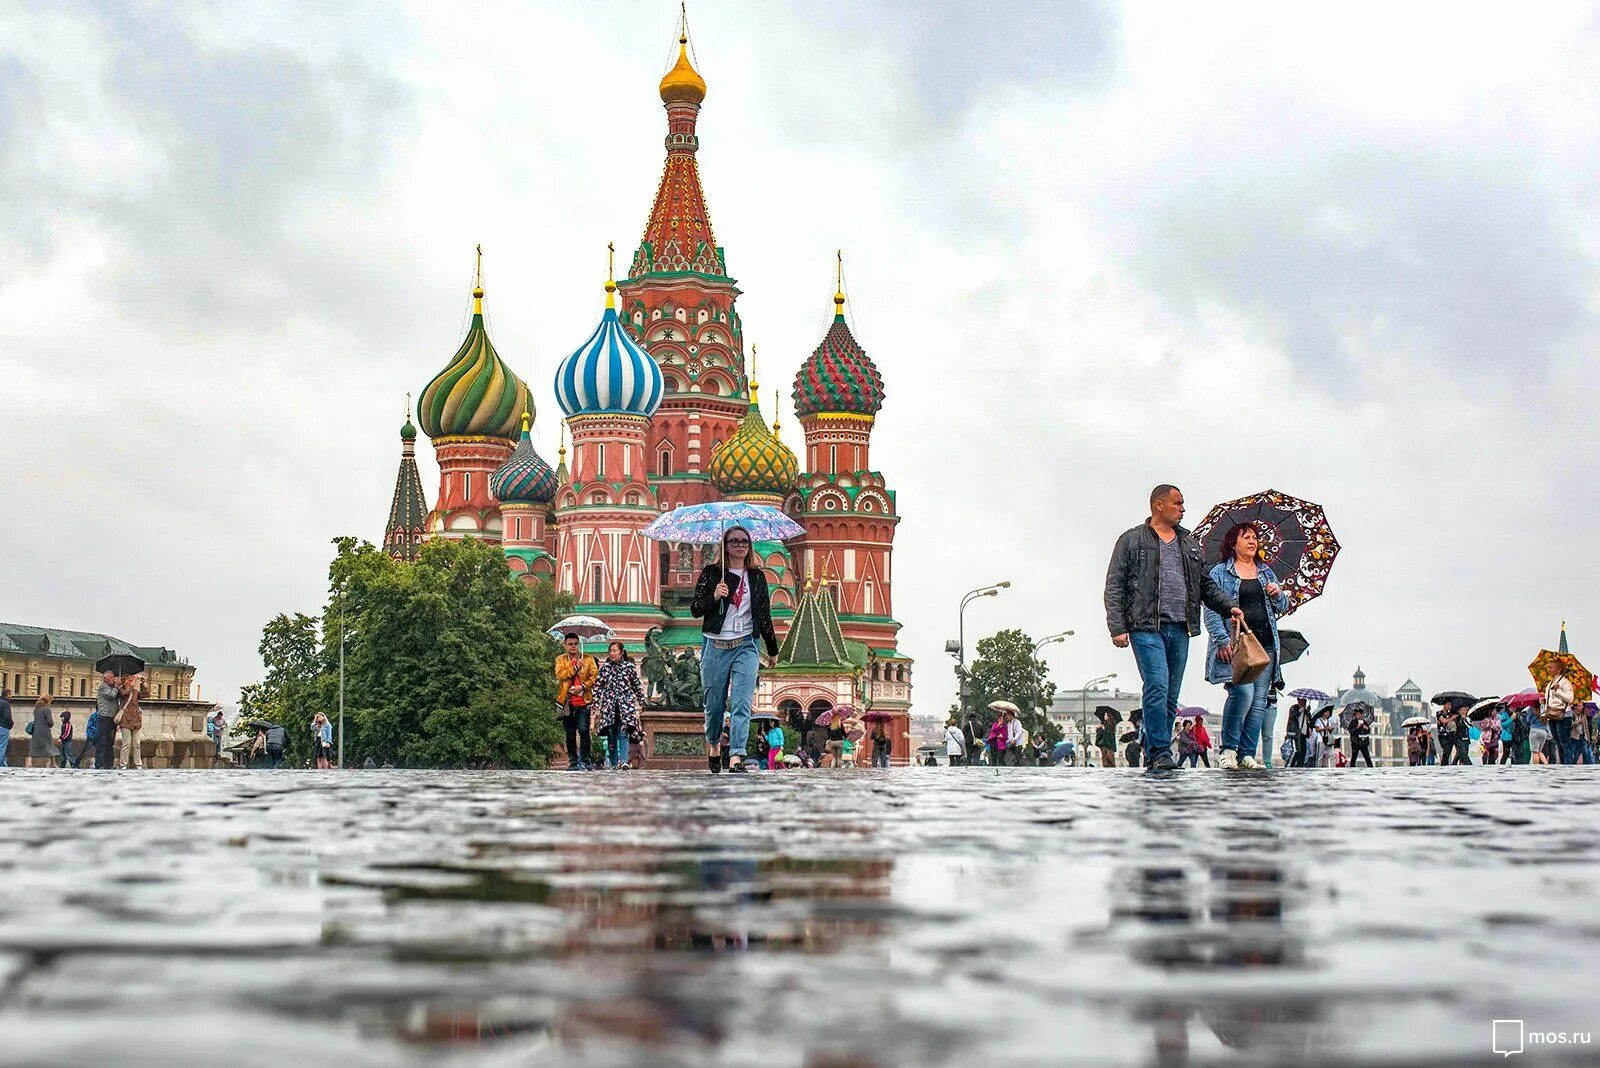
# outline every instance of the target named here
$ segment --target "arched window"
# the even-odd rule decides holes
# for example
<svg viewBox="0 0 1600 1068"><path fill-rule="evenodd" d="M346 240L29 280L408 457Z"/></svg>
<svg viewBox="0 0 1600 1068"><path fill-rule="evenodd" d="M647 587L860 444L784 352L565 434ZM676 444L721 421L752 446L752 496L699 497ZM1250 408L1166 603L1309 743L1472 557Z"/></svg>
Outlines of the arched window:
<svg viewBox="0 0 1600 1068"><path fill-rule="evenodd" d="M603 568L601 564L597 563L592 566L592 603L598 603L602 601L604 592L603 573Z"/></svg>
<svg viewBox="0 0 1600 1068"><path fill-rule="evenodd" d="M663 478L672 476L672 455L671 450L663 448L658 455L658 476Z"/></svg>
<svg viewBox="0 0 1600 1068"><path fill-rule="evenodd" d="M603 481L606 474L606 464L605 445L603 442L596 445L596 471L594 477Z"/></svg>
<svg viewBox="0 0 1600 1068"><path fill-rule="evenodd" d="M716 381L707 379L702 386L702 393L712 396L716 396L720 395L720 387Z"/></svg>
<svg viewBox="0 0 1600 1068"><path fill-rule="evenodd" d="M814 721L819 715L832 709L833 706L831 702L823 698L819 698L812 701L808 708L808 718Z"/></svg>
<svg viewBox="0 0 1600 1068"><path fill-rule="evenodd" d="M671 395L679 392L679 385L675 378L669 376L665 376L664 381L664 394Z"/></svg>
<svg viewBox="0 0 1600 1068"><path fill-rule="evenodd" d="M837 473L838 467L837 445L829 444L829 473Z"/></svg>

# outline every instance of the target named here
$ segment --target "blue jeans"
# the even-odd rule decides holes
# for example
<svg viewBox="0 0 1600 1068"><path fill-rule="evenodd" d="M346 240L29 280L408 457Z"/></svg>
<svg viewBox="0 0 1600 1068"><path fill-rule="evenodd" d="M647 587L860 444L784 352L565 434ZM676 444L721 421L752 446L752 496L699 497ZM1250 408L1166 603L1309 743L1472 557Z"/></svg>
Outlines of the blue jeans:
<svg viewBox="0 0 1600 1068"><path fill-rule="evenodd" d="M1242 685L1226 684L1227 697L1223 711L1221 748L1234 750L1239 757L1256 755L1276 667L1275 661L1270 663L1254 682Z"/></svg>
<svg viewBox="0 0 1600 1068"><path fill-rule="evenodd" d="M8 751L11 728L0 728L0 767L4 767L9 766Z"/></svg>
<svg viewBox="0 0 1600 1068"><path fill-rule="evenodd" d="M1269 691L1269 698L1261 724L1261 736L1262 746L1261 759L1264 767L1271 767L1274 751L1274 732L1277 709L1276 701L1272 699Z"/></svg>
<svg viewBox="0 0 1600 1068"><path fill-rule="evenodd" d="M1163 755L1170 756L1173 725L1191 638L1184 624L1162 623L1160 631L1135 631L1130 634L1130 643L1143 684L1142 699L1142 732L1147 762Z"/></svg>
<svg viewBox="0 0 1600 1068"><path fill-rule="evenodd" d="M1581 753L1581 742L1573 737L1573 719L1569 717L1551 721L1550 725L1552 736L1556 743L1559 761L1563 764L1577 764Z"/></svg>
<svg viewBox="0 0 1600 1068"><path fill-rule="evenodd" d="M629 757L629 738L625 728L617 728L614 745L610 744L612 740L608 736L607 763L609 767L618 767L627 762Z"/></svg>
<svg viewBox="0 0 1600 1068"><path fill-rule="evenodd" d="M720 742L725 714L729 716L729 753L744 757L748 739L749 721L760 662L760 655L753 635L733 649L719 649L714 647L710 638L704 638L701 661L701 675L704 693L705 731L708 745L716 747Z"/></svg>

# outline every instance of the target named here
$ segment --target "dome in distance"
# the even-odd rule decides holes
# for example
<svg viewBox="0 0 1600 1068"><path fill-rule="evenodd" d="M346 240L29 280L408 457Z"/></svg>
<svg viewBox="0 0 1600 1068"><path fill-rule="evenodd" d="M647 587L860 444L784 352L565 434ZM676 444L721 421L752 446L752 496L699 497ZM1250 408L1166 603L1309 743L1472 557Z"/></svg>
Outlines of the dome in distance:
<svg viewBox="0 0 1600 1068"><path fill-rule="evenodd" d="M554 386L558 402L568 416L592 414L624 414L648 417L654 414L664 396L664 381L659 364L633 340L620 321L615 308L615 282L607 281L607 306L601 321L586 341L560 364L556 372Z"/></svg>
<svg viewBox="0 0 1600 1068"><path fill-rule="evenodd" d="M485 329L482 305L483 289L474 288L474 312L467 335L450 363L425 388L418 403L418 415L423 431L431 439L447 436L482 436L515 440L520 414L533 411L530 393L526 384L515 375L497 353Z"/></svg>
<svg viewBox="0 0 1600 1068"><path fill-rule="evenodd" d="M798 416L820 413L849 413L872 416L881 409L885 393L881 373L853 336L843 316L844 296L842 292L835 292L836 315L821 343L804 362L797 373L792 396Z"/></svg>
<svg viewBox="0 0 1600 1068"><path fill-rule="evenodd" d="M553 500L557 489L557 477L555 471L534 450L530 437L531 412L523 412L520 438L510 457L492 474L490 481L490 490L495 499L503 503L547 504Z"/></svg>
<svg viewBox="0 0 1600 1068"><path fill-rule="evenodd" d="M706 83L690 63L687 53L687 35L679 35L680 52L676 64L663 77L659 85L660 96L664 103L690 103L698 105L702 103L707 93Z"/></svg>
<svg viewBox="0 0 1600 1068"><path fill-rule="evenodd" d="M793 452L768 427L760 411L756 396L759 386L752 382L749 409L734 434L713 451L708 469L714 483L720 492L729 497L769 496L782 499L792 490L799 476L799 464Z"/></svg>

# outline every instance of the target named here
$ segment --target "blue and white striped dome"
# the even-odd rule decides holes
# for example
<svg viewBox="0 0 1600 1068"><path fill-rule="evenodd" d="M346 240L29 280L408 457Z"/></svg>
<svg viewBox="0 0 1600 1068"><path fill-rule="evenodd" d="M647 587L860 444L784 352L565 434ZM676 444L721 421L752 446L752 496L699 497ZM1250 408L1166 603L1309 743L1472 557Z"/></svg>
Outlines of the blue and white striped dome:
<svg viewBox="0 0 1600 1068"><path fill-rule="evenodd" d="M613 305L614 283L608 283L608 304L601 322L587 340L557 368L554 385L558 402L568 416L605 413L650 416L656 411L664 395L664 382L661 370L654 359L630 338Z"/></svg>

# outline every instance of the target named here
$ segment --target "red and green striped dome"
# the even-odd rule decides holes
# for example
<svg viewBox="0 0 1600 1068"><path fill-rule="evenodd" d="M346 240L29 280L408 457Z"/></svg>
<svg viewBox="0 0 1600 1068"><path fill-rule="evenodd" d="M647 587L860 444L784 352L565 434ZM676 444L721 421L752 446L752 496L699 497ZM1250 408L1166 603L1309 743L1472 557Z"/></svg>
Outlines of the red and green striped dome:
<svg viewBox="0 0 1600 1068"><path fill-rule="evenodd" d="M836 315L823 340L797 371L792 397L799 417L826 411L874 416L880 409L885 395L882 377L875 365L850 332L843 315L844 294L835 293Z"/></svg>
<svg viewBox="0 0 1600 1068"><path fill-rule="evenodd" d="M447 367L426 386L418 402L418 419L425 434L431 439L447 436L486 436L517 440L522 412L533 411L529 389L498 355L485 330L481 287L474 290L474 313L468 334Z"/></svg>

